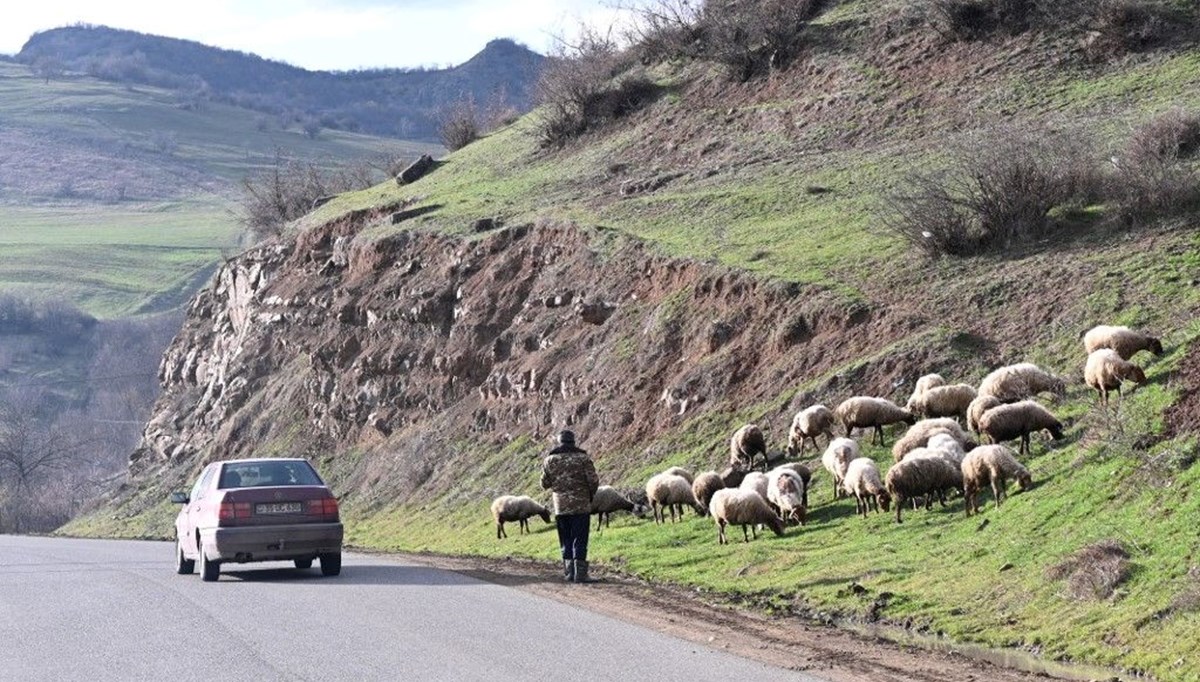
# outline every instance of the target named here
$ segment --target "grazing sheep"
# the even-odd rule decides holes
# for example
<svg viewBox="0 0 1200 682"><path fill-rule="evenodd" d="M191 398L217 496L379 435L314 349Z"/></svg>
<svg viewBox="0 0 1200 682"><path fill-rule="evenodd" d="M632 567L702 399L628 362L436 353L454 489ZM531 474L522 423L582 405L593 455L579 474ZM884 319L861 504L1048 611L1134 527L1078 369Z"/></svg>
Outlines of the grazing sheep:
<svg viewBox="0 0 1200 682"><path fill-rule="evenodd" d="M694 483L694 477L691 471L682 467L675 466L667 469L662 473L681 476L687 480L689 484Z"/></svg>
<svg viewBox="0 0 1200 682"><path fill-rule="evenodd" d="M1089 354L1085 368L1085 383L1097 391L1100 405L1107 408L1109 391L1116 390L1120 401L1122 383L1127 380L1139 385L1146 383L1147 378L1142 368L1127 360L1123 359L1117 351L1109 348L1102 348Z"/></svg>
<svg viewBox="0 0 1200 682"><path fill-rule="evenodd" d="M847 467L851 461L860 457L861 453L858 443L851 438L835 438L824 451L822 458L822 465L831 475L833 483L835 502L841 495L841 486L845 476Z"/></svg>
<svg viewBox="0 0 1200 682"><path fill-rule="evenodd" d="M1030 446L1030 433L1047 429L1054 440L1063 438L1063 425L1046 408L1031 399L1019 402L997 406L984 413L980 420L981 433L990 438L993 443L1000 443L1017 438L1021 439L1020 452L1023 456L1029 454Z"/></svg>
<svg viewBox="0 0 1200 682"><path fill-rule="evenodd" d="M938 432L931 436L928 441L926 448L932 451L938 451L944 453L956 466L960 466L965 456L966 452L963 446L959 441L949 434L944 432Z"/></svg>
<svg viewBox="0 0 1200 682"><path fill-rule="evenodd" d="M885 486L896 508L896 523L902 523L901 513L904 501L924 497L927 510L931 508L934 494L941 496L944 505L944 491L949 488L955 488L962 491L963 485L962 473L942 457L908 457L892 466L887 473L885 480Z"/></svg>
<svg viewBox="0 0 1200 682"><path fill-rule="evenodd" d="M823 404L818 404L804 409L795 415L789 433L789 441L787 449L789 457L798 457L803 454L807 440L811 440L814 448L818 448L816 437L823 434L831 441L833 437L832 429L836 422L836 418L833 412Z"/></svg>
<svg viewBox="0 0 1200 682"><path fill-rule="evenodd" d="M873 502L876 511L888 511L891 498L883 482L877 466L874 461L866 457L859 457L849 463L842 486L845 491L856 499L856 510L866 518Z"/></svg>
<svg viewBox="0 0 1200 682"><path fill-rule="evenodd" d="M1086 332L1083 337L1086 352L1090 355L1098 349L1111 349L1117 352L1121 359L1128 360L1139 351L1148 350L1156 356L1161 356L1163 352L1163 347L1160 340L1147 334L1135 331L1125 326L1116 326L1100 325Z"/></svg>
<svg viewBox="0 0 1200 682"><path fill-rule="evenodd" d="M979 420L984 412L1003 403L995 397L990 395L979 395L969 404L967 412L967 428L976 433L980 434L979 425Z"/></svg>
<svg viewBox="0 0 1200 682"><path fill-rule="evenodd" d="M798 462L792 462L779 465L774 469L790 469L800 476L803 483L802 502L806 509L808 505L808 491L812 476L810 469L805 465Z"/></svg>
<svg viewBox="0 0 1200 682"><path fill-rule="evenodd" d="M761 454L763 458L763 469L766 470L767 454L765 438L760 428L754 424L746 424L737 430L730 440L730 466L745 465L746 470L753 469L755 455Z"/></svg>
<svg viewBox="0 0 1200 682"><path fill-rule="evenodd" d="M508 537L504 527L504 523L514 521L519 522L519 534L531 532L528 523L528 519L533 516L540 516L544 522L549 523L551 519L550 511L545 507L527 496L504 495L496 498L491 505L491 512L496 524L496 531L497 539L502 539Z"/></svg>
<svg viewBox="0 0 1200 682"><path fill-rule="evenodd" d="M964 485L965 512L969 516L972 512L978 513L977 495L982 486L990 483L996 506L999 507L1006 492L1008 479L1017 479L1022 490L1028 490L1033 486L1030 472L1018 462L1012 450L1004 445L989 445L975 448L963 461L961 467Z"/></svg>
<svg viewBox="0 0 1200 682"><path fill-rule="evenodd" d="M600 486L597 490L592 499L591 513L597 515L597 531L601 530L601 523L608 528L611 514L616 511L627 511L637 514L643 510L640 506L627 498L611 486Z"/></svg>
<svg viewBox="0 0 1200 682"><path fill-rule="evenodd" d="M924 419L911 426L908 430L894 445L892 449L894 460L898 462L902 460L908 452L916 448L926 446L930 437L939 433L947 434L959 441L966 451L977 445L962 428L956 420L951 418Z"/></svg>
<svg viewBox="0 0 1200 682"><path fill-rule="evenodd" d="M908 409L925 418L952 417L965 420L969 405L977 396L975 388L968 384L959 384L935 387L928 390L920 396L910 400Z"/></svg>
<svg viewBox="0 0 1200 682"><path fill-rule="evenodd" d="M748 490L758 493L764 500L768 500L768 485L767 474L760 472L749 472L738 487L742 490Z"/></svg>
<svg viewBox="0 0 1200 682"><path fill-rule="evenodd" d="M768 482L768 502L779 510L779 514L786 521L791 520L800 525L805 525L807 508L804 492L806 487L805 482L795 470L789 467L779 467L772 470L767 474Z"/></svg>
<svg viewBox="0 0 1200 682"><path fill-rule="evenodd" d="M978 395L991 395L1005 404L1031 398L1045 391L1060 397L1065 396L1065 382L1060 378L1051 374L1031 363L1021 363L995 369L983 379L978 390Z"/></svg>
<svg viewBox="0 0 1200 682"><path fill-rule="evenodd" d="M877 436L880 445L885 444L882 426L902 422L912 425L916 420L913 414L889 400L881 398L859 396L847 399L836 408L835 413L846 428L846 436L850 436L853 428L874 428L872 444Z"/></svg>
<svg viewBox="0 0 1200 682"><path fill-rule="evenodd" d="M906 407L909 411L913 411L913 403L929 389L945 385L945 380L940 374L932 373L920 377L916 382L912 393Z"/></svg>
<svg viewBox="0 0 1200 682"><path fill-rule="evenodd" d="M673 524L678 513L679 520L683 519L683 511L682 506L686 504L693 507L699 515L703 515L703 509L697 502L690 483L681 476L670 474L657 474L648 481L645 488L647 497L651 505L656 523L665 523L665 514L669 507Z"/></svg>
<svg viewBox="0 0 1200 682"><path fill-rule="evenodd" d="M753 526L763 523L781 537L784 533L784 521L772 511L765 500L755 492L741 489L723 489L714 494L711 504L711 510L718 527L718 544L728 544L725 530L727 525L742 525L745 541L749 542L751 533L758 538Z"/></svg>
<svg viewBox="0 0 1200 682"><path fill-rule="evenodd" d="M720 474L714 471L707 471L698 474L692 484L693 494L697 501L704 509L707 515L712 495L717 491L727 487Z"/></svg>

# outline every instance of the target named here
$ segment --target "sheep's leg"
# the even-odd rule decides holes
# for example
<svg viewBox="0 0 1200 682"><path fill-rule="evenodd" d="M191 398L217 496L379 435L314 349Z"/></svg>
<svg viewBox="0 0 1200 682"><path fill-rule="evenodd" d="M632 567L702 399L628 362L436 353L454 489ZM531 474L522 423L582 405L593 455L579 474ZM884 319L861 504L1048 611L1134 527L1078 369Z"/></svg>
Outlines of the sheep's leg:
<svg viewBox="0 0 1200 682"><path fill-rule="evenodd" d="M1022 435L1021 440L1021 454L1028 456L1031 450L1031 434L1027 432Z"/></svg>
<svg viewBox="0 0 1200 682"><path fill-rule="evenodd" d="M503 522L497 522L496 535L497 539L503 539L507 535L504 533Z"/></svg>
<svg viewBox="0 0 1200 682"><path fill-rule="evenodd" d="M897 496L896 501L896 523L902 523L901 514L903 506L904 501L902 496Z"/></svg>
<svg viewBox="0 0 1200 682"><path fill-rule="evenodd" d="M719 544L729 544L726 536L726 523L725 519L718 519L717 526L718 524L718 540Z"/></svg>
<svg viewBox="0 0 1200 682"><path fill-rule="evenodd" d="M744 542L749 543L750 539L747 528L751 524L743 524L742 527L744 535ZM756 539L756 534L755 537Z"/></svg>

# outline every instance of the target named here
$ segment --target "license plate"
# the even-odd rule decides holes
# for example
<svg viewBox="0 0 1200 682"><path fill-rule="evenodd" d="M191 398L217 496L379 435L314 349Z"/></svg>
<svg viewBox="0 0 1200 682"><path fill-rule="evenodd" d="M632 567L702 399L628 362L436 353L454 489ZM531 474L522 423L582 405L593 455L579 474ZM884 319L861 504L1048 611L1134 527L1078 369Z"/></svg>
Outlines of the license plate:
<svg viewBox="0 0 1200 682"><path fill-rule="evenodd" d="M302 503L298 502L287 502L285 503L266 503L256 505L256 514L292 514L302 512Z"/></svg>

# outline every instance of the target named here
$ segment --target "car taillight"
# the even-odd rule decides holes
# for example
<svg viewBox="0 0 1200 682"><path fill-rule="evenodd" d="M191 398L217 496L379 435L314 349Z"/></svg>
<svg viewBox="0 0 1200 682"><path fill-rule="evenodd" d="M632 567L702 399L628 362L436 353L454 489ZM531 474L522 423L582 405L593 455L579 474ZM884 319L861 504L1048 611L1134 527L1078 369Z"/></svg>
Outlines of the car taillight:
<svg viewBox="0 0 1200 682"><path fill-rule="evenodd" d="M327 516L336 518L339 513L339 507L336 498L328 498L307 500L307 510L310 515L314 515Z"/></svg>
<svg viewBox="0 0 1200 682"><path fill-rule="evenodd" d="M239 519L249 519L252 514L250 502L222 502L219 507L219 511L218 515L219 521L231 521Z"/></svg>

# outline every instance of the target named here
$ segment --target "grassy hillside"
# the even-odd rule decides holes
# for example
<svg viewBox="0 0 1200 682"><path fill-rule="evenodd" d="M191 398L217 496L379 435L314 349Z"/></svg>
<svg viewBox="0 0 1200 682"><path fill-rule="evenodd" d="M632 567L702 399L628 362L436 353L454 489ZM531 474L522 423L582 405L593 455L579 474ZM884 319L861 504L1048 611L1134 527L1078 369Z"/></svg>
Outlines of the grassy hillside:
<svg viewBox="0 0 1200 682"><path fill-rule="evenodd" d="M768 279L830 289L849 310L859 306L905 323L885 332L883 350L799 383L771 383L775 398L757 405L703 407L651 441L627 447L588 441L606 482L635 489L668 464L721 468L733 429L751 419L763 425L774 450L782 449L793 408L872 390L904 402L912 383L881 381L931 372L975 384L994 366L1028 359L1068 379L1067 397L1047 404L1068 426L1065 440L1035 443L1029 464L1037 486L967 520L960 499L932 512L908 512L900 526L888 514L856 519L851 501L831 501L829 477L818 473L809 525L776 537L718 547L712 520L693 517L667 527L623 517L592 542L595 559L608 569L717 592L764 609L894 625L912 631L1147 673L1159 679L1200 680L1200 558L1197 534L1197 412L1200 219L1187 211L1133 226L1109 219L1117 209L1105 199L1071 210L1051 235L973 257L930 260L881 225L882 203L910 169L944 166L951 146L997 130L1069 130L1100 164L1121 156L1131 131L1172 107L1192 105L1200 94L1200 51L1187 40L1097 61L1080 60L1075 37L1046 30L955 43L905 13L908 2L836 2L808 28L814 41L788 68L739 84L708 63L686 60L633 68L654 84L655 96L643 107L556 150L538 144L541 110L452 155L427 178L405 188L389 183L338 198L300 222L302 231L358 211L412 200L429 211L401 224L371 224L355 238L382 240L409 229L469 235L474 219L496 216L507 224L568 221L598 228L595 250L607 249L604 233L632 234L668 254L745 269ZM324 459L322 467L342 490L350 543L389 549L556 558L551 528L497 542L487 509L492 496L503 493L545 495L536 486L542 443L516 433L506 449L456 441L451 448L472 466L436 472L419 501L397 506L384 494L399 445L377 442ZM1137 356L1151 380L1110 412L1101 411L1083 381L1081 331L1101 323L1141 326L1159 333L1167 350L1162 357ZM163 503L130 519L97 514L69 526L67 532L170 535L171 506ZM687 316L686 290L645 315L648 324L629 340L628 364L637 364L653 322L668 313ZM1096 548L1111 541L1126 555L1104 568ZM865 450L886 470L891 451L871 446ZM1071 557L1092 551L1073 574Z"/></svg>

